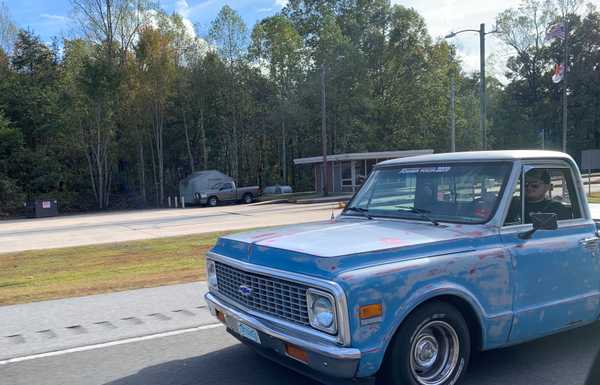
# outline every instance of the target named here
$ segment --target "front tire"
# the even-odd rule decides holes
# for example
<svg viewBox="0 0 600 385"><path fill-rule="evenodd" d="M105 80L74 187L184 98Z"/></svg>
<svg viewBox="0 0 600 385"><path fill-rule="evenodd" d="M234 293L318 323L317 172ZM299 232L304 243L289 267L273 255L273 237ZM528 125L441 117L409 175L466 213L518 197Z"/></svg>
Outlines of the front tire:
<svg viewBox="0 0 600 385"><path fill-rule="evenodd" d="M471 341L468 326L462 314L452 305L441 302L433 302L419 307L407 317L392 340L382 371L383 383L387 385L454 385L459 383L467 368L471 351Z"/></svg>
<svg viewBox="0 0 600 385"><path fill-rule="evenodd" d="M215 207L217 206L219 202L217 198L218 197L212 196L210 197L209 197L207 201L207 205L210 207Z"/></svg>

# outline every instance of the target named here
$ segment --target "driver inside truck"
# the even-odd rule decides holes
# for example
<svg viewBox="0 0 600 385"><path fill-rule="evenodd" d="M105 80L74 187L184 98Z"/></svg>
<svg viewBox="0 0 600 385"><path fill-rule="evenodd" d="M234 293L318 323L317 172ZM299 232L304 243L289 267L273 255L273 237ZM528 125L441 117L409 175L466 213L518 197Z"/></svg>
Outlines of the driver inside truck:
<svg viewBox="0 0 600 385"><path fill-rule="evenodd" d="M553 213L557 214L557 220L569 219L573 217L570 209L559 202L555 200L549 199L548 193L551 189L551 179L547 169L537 168L529 171L525 175L525 189L526 193L525 212L525 219L524 223L532 223L530 216L531 213ZM514 197L511 203L506 222L514 223L519 222L520 214L520 201L519 197Z"/></svg>

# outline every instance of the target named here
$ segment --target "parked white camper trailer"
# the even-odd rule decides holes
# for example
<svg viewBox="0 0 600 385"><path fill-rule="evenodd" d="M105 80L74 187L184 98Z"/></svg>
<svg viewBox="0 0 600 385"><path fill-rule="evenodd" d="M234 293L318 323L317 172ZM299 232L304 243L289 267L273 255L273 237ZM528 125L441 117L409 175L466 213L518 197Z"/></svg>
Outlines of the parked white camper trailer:
<svg viewBox="0 0 600 385"><path fill-rule="evenodd" d="M204 171L195 172L180 182L179 186L180 196L184 196L185 202L189 202L199 204L196 193L198 193L212 189L216 184L227 182L232 182L233 178L217 170L206 170Z"/></svg>

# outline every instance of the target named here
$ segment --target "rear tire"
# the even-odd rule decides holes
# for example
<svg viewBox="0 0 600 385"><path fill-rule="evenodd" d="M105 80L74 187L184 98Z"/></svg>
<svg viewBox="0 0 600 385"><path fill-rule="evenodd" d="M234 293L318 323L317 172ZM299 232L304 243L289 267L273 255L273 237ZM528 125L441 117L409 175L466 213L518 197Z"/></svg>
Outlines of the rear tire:
<svg viewBox="0 0 600 385"><path fill-rule="evenodd" d="M382 383L386 385L458 385L467 369L471 352L471 341L468 326L462 314L452 305L441 302L431 302L418 308L407 317L396 333L389 347L381 374Z"/></svg>
<svg viewBox="0 0 600 385"><path fill-rule="evenodd" d="M210 197L209 197L207 201L207 205L211 207L215 207L217 206L219 202L217 198L218 197L212 196Z"/></svg>
<svg viewBox="0 0 600 385"><path fill-rule="evenodd" d="M252 194L248 194L250 193L246 194L245 194L242 199L243 203L248 204L252 203L253 202L253 198Z"/></svg>

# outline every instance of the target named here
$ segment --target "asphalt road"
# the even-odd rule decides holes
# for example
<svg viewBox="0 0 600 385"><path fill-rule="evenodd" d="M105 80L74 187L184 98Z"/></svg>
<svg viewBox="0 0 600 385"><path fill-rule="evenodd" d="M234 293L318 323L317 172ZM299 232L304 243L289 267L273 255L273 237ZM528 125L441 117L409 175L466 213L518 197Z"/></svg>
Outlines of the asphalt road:
<svg viewBox="0 0 600 385"><path fill-rule="evenodd" d="M336 203L319 203L314 204L229 205L212 208L198 208L136 211L113 213L91 214L39 219L0 221L0 253L37 249L41 249L107 243L231 230L238 230L256 227L271 226L326 220L330 218L332 212L336 214L340 212ZM600 204L590 204L593 218L600 218Z"/></svg>
<svg viewBox="0 0 600 385"><path fill-rule="evenodd" d="M243 385L250 384L273 385L317 385L317 383L264 359L226 333L222 326L203 330L75 353L71 353L4 365L0 365L0 385L7 385L212 385ZM464 385L583 385L588 370L600 341L600 323L546 338L522 345L483 353L473 360Z"/></svg>
<svg viewBox="0 0 600 385"><path fill-rule="evenodd" d="M0 221L0 253L7 252L107 243L221 231L309 222L330 219L332 211L339 212L335 203L321 203L317 204L288 204L228 205L211 208L199 207L180 209L148 210L113 213L90 214L48 218Z"/></svg>

